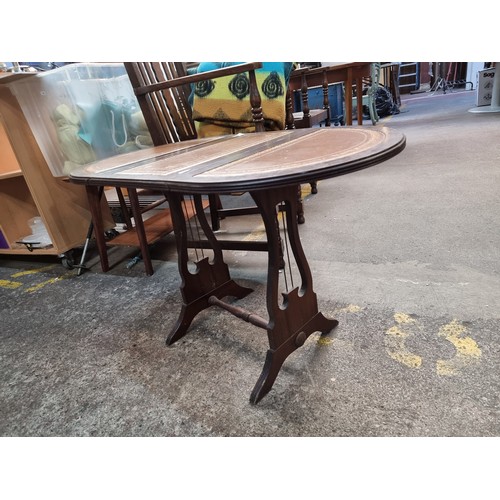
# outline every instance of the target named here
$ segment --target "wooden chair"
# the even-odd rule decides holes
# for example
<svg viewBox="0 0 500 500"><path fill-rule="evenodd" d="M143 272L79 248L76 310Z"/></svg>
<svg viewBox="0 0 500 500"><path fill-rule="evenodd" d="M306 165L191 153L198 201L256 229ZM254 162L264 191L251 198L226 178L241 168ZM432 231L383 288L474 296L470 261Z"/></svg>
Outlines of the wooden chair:
<svg viewBox="0 0 500 500"><path fill-rule="evenodd" d="M323 91L323 104L322 108L310 109L308 95L310 89L307 82L307 74L310 69L306 67L297 69L292 71L290 77L291 83L294 80L300 81L301 97L301 111L297 111L293 112L293 120L294 128L309 128L314 126L324 124L326 126L331 126L331 114L328 91L329 86L326 71L323 74L322 93ZM295 87L299 85L291 85Z"/></svg>
<svg viewBox="0 0 500 500"><path fill-rule="evenodd" d="M188 75L185 63L144 63L126 62L124 64L140 106L154 145L162 145L196 138L196 130L192 120L189 99L191 84L218 76L223 76L248 71L251 84L251 104L256 130L264 131L263 121L260 106L260 97L255 81L255 69L260 67L260 63L250 63L220 70L202 75ZM159 203L145 205L141 202L141 191L124 186L135 223L135 232L147 273L152 276L153 270L148 245L160 238L163 231L157 227L159 222L164 231L171 230L171 222L154 220L151 236L146 232L146 226L150 221L143 221L143 214ZM214 230L219 229L219 220L227 215L237 215L232 211L223 209L217 196L209 196L209 206L212 223ZM236 249L241 246L248 250L266 250L255 241L255 245L229 241L225 247L229 249ZM256 212L256 208L252 207L246 210L240 207L238 215ZM127 227L130 228L130 221L124 209L123 195L120 204L127 220ZM168 201L166 196L162 201Z"/></svg>
<svg viewBox="0 0 500 500"><path fill-rule="evenodd" d="M192 84L218 77L236 74L242 72L248 71L250 80L251 92L250 100L256 131L264 131L263 117L260 105L260 96L255 79L255 70L260 67L262 63L251 63L219 69L202 74L188 74L186 63L176 62L126 62L124 64L140 106L155 146L198 138L192 116L192 112L189 100ZM246 209L240 208L238 212L230 209L224 209L218 197L210 196L210 211L212 228L217 231L220 227L220 219L232 215L241 215L257 212L253 207Z"/></svg>
<svg viewBox="0 0 500 500"><path fill-rule="evenodd" d="M130 79L152 138L154 145L158 145L197 138L195 123L193 122L191 105L189 99L192 89L191 85L214 78L242 73L248 71L250 82L250 102L256 132L261 132L265 130L259 90L256 83L255 70L263 66L261 62L231 66L203 73L189 74L187 63L161 62L132 62L124 64ZM257 213L256 207L243 207L232 209L224 208L218 198L212 198L210 205L212 228L216 231L220 226L220 219L230 216L244 215ZM287 94L286 105L286 129L295 128L293 116L291 112L291 103ZM305 223L302 199L299 191L298 200L298 223Z"/></svg>

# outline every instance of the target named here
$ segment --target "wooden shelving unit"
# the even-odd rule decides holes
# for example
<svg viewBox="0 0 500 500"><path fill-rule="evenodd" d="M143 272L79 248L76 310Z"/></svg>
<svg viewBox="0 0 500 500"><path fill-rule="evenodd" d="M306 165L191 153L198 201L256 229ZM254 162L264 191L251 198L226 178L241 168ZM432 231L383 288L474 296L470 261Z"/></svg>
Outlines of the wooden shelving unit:
<svg viewBox="0 0 500 500"><path fill-rule="evenodd" d="M30 78L31 74L8 74L0 76L0 254L29 254L62 255L84 243L91 219L90 212L84 187L72 184L65 178L53 176L43 156L20 106L10 89L8 83L18 78ZM31 234L30 221L35 217L40 217L50 237L52 244L43 248L36 248L19 242ZM103 200L103 210L106 225L112 228L114 223L105 200Z"/></svg>

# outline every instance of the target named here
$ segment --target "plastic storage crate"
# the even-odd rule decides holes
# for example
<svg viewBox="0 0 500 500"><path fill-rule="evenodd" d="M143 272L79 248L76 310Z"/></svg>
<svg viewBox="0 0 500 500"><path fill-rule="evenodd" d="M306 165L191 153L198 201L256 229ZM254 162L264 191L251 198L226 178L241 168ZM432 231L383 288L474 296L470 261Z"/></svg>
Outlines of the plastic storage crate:
<svg viewBox="0 0 500 500"><path fill-rule="evenodd" d="M13 82L10 86L20 105L52 174L56 177L67 176L73 168L121 153L152 146L152 141L123 63L75 63L53 70L36 74L32 77Z"/></svg>

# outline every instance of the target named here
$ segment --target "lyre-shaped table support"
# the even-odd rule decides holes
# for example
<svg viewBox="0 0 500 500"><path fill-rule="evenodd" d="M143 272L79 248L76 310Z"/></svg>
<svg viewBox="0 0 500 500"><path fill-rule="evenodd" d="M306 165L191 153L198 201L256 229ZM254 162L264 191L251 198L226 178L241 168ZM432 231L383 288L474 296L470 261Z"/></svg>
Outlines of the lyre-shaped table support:
<svg viewBox="0 0 500 500"><path fill-rule="evenodd" d="M211 306L208 301L211 295L220 299L226 296L233 296L237 298L242 298L251 293L252 289L240 286L230 278L229 270L223 259L222 249L208 223L204 213L200 195L194 195L194 200L198 221L211 246L214 253L213 259L210 263L208 257L204 257L196 263L196 270L193 274L189 269L188 244L188 230L182 207L184 195L177 193L171 193L169 197L178 255L178 269L182 280L180 288L183 301L182 308L177 322L166 341L168 346L184 336L193 320L198 313Z"/></svg>
<svg viewBox="0 0 500 500"><path fill-rule="evenodd" d="M194 196L199 223L213 251L212 262L206 256L197 261L195 272L190 272L188 264L188 230L182 211L183 195L175 193L169 194L178 253L178 260L183 304L177 323L165 341L170 345L185 335L191 323L198 313L207 308L216 305L249 322L267 331L269 346L263 370L250 396L251 403L256 403L269 392L286 358L304 343L311 334L317 331L326 334L339 324L336 320L328 319L318 310L317 299L312 287L312 276L298 235L296 199L297 186L289 186L250 193L260 210L267 234L268 248L267 308L269 316L268 320L222 301L227 296L242 298L253 290L239 285L231 279L228 267L224 261L221 247L205 217L199 195ZM285 207L287 237L302 281L301 287L281 294L283 300L280 305L279 276L282 260L282 244L277 219L277 206L283 203Z"/></svg>
<svg viewBox="0 0 500 500"><path fill-rule="evenodd" d="M251 192L252 196L260 210L266 229L267 239L269 243L268 258L267 305L269 317L268 331L269 346L263 371L252 392L250 399L251 403L257 403L271 388L285 359L298 348L302 346L309 336L316 331L326 334L338 325L338 321L324 317L318 309L317 298L312 286L312 275L300 241L297 222L296 185L271 190ZM279 227L276 221L276 207L282 203L285 207L283 214L286 218L286 235L301 278L301 287L282 294L283 304L279 305L279 274L282 250L280 240Z"/></svg>

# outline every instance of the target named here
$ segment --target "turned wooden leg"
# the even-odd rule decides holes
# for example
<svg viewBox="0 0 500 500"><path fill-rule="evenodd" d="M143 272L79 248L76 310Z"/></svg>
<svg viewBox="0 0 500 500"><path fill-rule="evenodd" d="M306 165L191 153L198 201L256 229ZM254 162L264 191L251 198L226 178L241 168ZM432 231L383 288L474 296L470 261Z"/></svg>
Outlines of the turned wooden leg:
<svg viewBox="0 0 500 500"><path fill-rule="evenodd" d="M298 186L297 201L297 222L302 225L305 221L304 212L303 206L302 191L301 185Z"/></svg>
<svg viewBox="0 0 500 500"><path fill-rule="evenodd" d="M219 195L209 195L209 209L211 218L212 230L217 232L220 228L220 219L222 218L219 213L219 209L223 208Z"/></svg>

